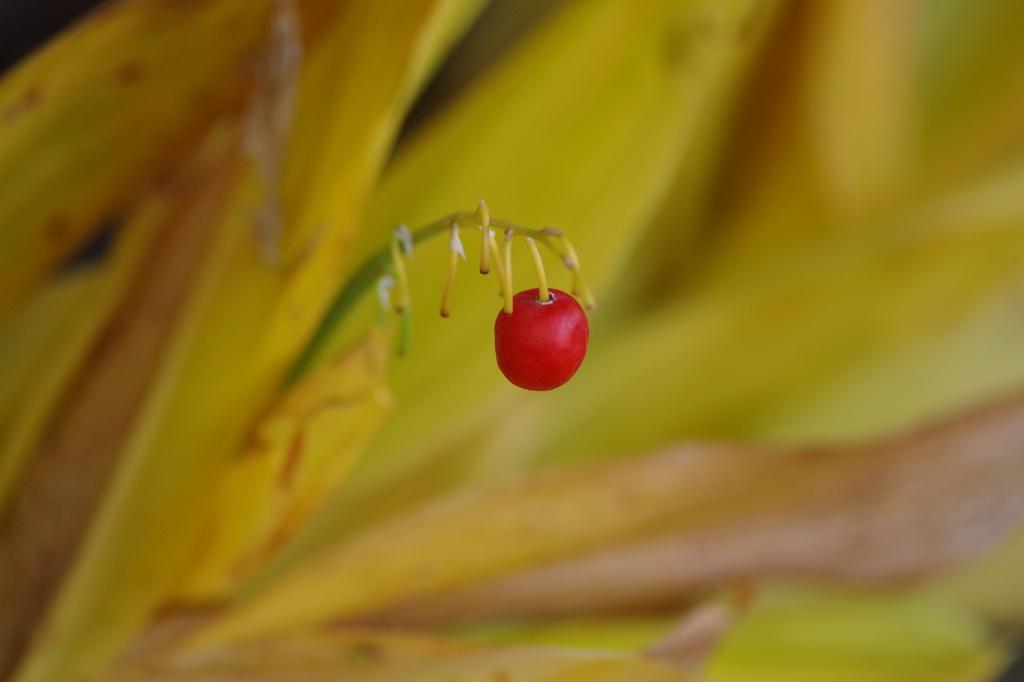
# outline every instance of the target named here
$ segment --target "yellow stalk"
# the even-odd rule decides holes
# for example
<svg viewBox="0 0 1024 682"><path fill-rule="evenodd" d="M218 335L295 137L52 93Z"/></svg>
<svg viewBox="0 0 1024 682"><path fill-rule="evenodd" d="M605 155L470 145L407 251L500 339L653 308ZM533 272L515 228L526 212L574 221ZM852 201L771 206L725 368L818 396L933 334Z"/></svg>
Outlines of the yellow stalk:
<svg viewBox="0 0 1024 682"><path fill-rule="evenodd" d="M524 237L529 248L539 282L538 301L543 303L552 301L548 288L547 279L540 253L533 239L529 237Z"/></svg>

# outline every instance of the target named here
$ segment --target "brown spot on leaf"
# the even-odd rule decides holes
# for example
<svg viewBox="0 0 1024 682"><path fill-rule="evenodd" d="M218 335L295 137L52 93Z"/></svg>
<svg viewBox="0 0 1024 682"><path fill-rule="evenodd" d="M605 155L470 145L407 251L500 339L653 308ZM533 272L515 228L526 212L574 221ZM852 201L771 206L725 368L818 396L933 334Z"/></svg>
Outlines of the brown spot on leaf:
<svg viewBox="0 0 1024 682"><path fill-rule="evenodd" d="M38 85L33 85L28 88L19 99L5 108L0 118L5 123L12 123L19 119L39 106L44 101L44 95L42 90Z"/></svg>
<svg viewBox="0 0 1024 682"><path fill-rule="evenodd" d="M279 476L279 483L280 487L286 490L291 488L294 483L297 471L302 455L304 443L304 436L300 429L292 439Z"/></svg>
<svg viewBox="0 0 1024 682"><path fill-rule="evenodd" d="M47 241L59 244L64 244L71 238L73 230L70 222L65 216L57 215L50 218L44 228L44 236Z"/></svg>
<svg viewBox="0 0 1024 682"><path fill-rule="evenodd" d="M371 642L360 642L353 645L349 650L349 659L352 664L357 665L367 665L379 663L384 659L384 654L381 648L378 644Z"/></svg>
<svg viewBox="0 0 1024 682"><path fill-rule="evenodd" d="M32 86L24 93L22 100L23 106L29 109L35 108L43 102L43 90L38 86Z"/></svg>
<svg viewBox="0 0 1024 682"><path fill-rule="evenodd" d="M147 74L148 70L145 64L138 60L131 60L116 67L113 75L115 84L122 87L127 87L139 81Z"/></svg>

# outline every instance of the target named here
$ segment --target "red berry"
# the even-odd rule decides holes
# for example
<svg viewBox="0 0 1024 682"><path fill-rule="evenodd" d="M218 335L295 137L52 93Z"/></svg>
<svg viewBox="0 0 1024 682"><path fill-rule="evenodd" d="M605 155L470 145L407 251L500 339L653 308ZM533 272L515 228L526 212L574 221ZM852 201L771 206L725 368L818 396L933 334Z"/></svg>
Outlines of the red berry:
<svg viewBox="0 0 1024 682"><path fill-rule="evenodd" d="M550 289L552 300L544 303L538 301L538 288L517 293L513 299L513 313L509 315L500 310L495 323L495 347L498 366L509 381L519 387L530 390L551 390L567 382L575 373L584 359L589 337L589 325L583 309L573 297L562 291Z"/></svg>

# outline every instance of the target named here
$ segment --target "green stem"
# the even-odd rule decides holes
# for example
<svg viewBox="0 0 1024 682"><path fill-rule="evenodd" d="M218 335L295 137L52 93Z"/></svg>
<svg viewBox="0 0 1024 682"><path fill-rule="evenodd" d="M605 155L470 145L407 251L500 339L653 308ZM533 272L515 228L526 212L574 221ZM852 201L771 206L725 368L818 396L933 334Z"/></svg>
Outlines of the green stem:
<svg viewBox="0 0 1024 682"><path fill-rule="evenodd" d="M307 345L293 365L284 383L284 388L290 387L309 374L321 361L321 354L335 332L362 296L373 288L380 277L389 272L391 268L390 243L370 257L356 270L336 296ZM475 214L464 212L451 214L418 229L412 233L413 243L417 244L449 229L453 220L459 221L460 226L476 220Z"/></svg>

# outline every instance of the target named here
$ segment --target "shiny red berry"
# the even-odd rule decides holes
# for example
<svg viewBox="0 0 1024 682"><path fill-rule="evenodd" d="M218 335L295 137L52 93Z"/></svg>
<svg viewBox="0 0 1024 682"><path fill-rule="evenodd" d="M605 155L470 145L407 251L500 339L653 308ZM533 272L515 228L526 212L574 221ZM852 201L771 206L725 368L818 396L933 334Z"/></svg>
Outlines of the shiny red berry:
<svg viewBox="0 0 1024 682"><path fill-rule="evenodd" d="M589 337L589 325L583 309L573 297L562 291L550 289L551 301L540 303L538 288L517 293L513 299L513 314L499 311L495 324L495 347L498 366L507 379L516 386L530 390L550 390L564 384L574 375L584 359Z"/></svg>

